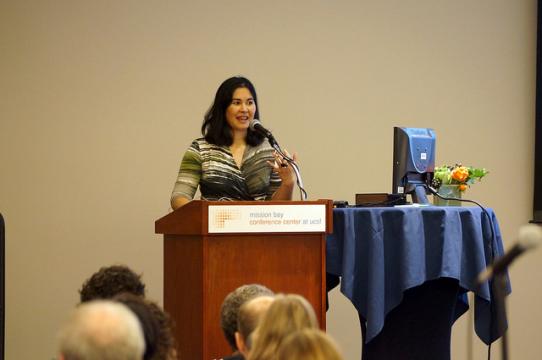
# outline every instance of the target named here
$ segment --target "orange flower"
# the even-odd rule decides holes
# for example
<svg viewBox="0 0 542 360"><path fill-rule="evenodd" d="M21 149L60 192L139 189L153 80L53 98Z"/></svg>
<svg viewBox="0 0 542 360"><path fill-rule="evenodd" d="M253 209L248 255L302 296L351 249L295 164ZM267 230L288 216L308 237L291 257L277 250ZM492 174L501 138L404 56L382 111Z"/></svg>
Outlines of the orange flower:
<svg viewBox="0 0 542 360"><path fill-rule="evenodd" d="M467 167L462 166L456 168L452 171L451 176L453 179L459 182L464 182L467 178L469 176L469 172Z"/></svg>
<svg viewBox="0 0 542 360"><path fill-rule="evenodd" d="M466 190L468 186L465 184L459 184L458 187L459 191L464 191Z"/></svg>

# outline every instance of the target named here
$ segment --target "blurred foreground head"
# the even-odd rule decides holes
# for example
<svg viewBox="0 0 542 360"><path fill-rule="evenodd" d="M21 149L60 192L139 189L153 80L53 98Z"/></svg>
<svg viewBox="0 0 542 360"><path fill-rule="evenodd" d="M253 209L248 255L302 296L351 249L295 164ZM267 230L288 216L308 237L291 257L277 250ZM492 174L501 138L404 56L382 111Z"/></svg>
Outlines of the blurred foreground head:
<svg viewBox="0 0 542 360"><path fill-rule="evenodd" d="M304 330L297 331L288 336L282 343L279 348L277 354L277 360L344 360L334 340L325 333L317 329L302 329Z"/></svg>
<svg viewBox="0 0 542 360"><path fill-rule="evenodd" d="M74 310L69 319L60 331L59 338L60 360L142 360L145 346L143 332L139 322L135 314L122 304L110 301L93 301L80 305Z"/></svg>
<svg viewBox="0 0 542 360"><path fill-rule="evenodd" d="M264 316L254 334L253 345L249 355L249 359L266 360L275 359L277 350L287 336L297 331L308 328L318 328L318 322L314 311L311 305L304 297L294 294L283 295L278 294Z"/></svg>

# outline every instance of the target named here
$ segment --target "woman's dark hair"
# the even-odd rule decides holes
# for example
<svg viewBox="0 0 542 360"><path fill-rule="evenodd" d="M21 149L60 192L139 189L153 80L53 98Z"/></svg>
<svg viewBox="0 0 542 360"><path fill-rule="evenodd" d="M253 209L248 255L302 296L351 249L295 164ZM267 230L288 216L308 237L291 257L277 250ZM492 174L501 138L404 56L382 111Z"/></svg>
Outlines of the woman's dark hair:
<svg viewBox="0 0 542 360"><path fill-rule="evenodd" d="M259 109L256 92L252 83L247 79L240 76L236 76L228 79L223 82L218 89L215 96L214 102L204 116L204 120L201 131L204 136L206 141L213 144L221 146L229 146L233 143L233 138L231 133L231 129L227 122L225 114L228 107L231 103L235 90L239 88L247 88L252 94L256 107L256 111L254 115L254 119L259 119ZM248 129L246 139L247 144L254 146L261 144L264 138L263 135Z"/></svg>
<svg viewBox="0 0 542 360"><path fill-rule="evenodd" d="M137 317L141 326L143 332L145 344L145 348L143 360L148 360L152 359L157 351L160 329L160 325L158 321L154 316L149 306L149 303L142 297L129 293L121 293L112 298L114 300L123 304L129 308Z"/></svg>
<svg viewBox="0 0 542 360"><path fill-rule="evenodd" d="M173 334L173 323L169 315L164 311L154 302L139 296L129 293L122 293L115 296L113 300L121 303L128 307L137 317L139 321L143 331L145 343L145 350L143 360L162 360L177 359L176 352L176 343Z"/></svg>

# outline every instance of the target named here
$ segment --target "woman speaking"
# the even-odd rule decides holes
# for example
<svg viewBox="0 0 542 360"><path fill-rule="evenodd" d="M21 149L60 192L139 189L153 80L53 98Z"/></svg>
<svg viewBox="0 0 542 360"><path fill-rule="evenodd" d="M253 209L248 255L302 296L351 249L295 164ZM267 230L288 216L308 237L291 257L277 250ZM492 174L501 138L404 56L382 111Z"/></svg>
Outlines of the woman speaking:
<svg viewBox="0 0 542 360"><path fill-rule="evenodd" d="M295 181L295 174L291 166L280 154L276 153L264 136L249 127L251 121L259 118L257 96L253 84L246 78L237 76L225 80L218 89L213 103L205 115L202 127L203 137L193 141L182 160L178 176L171 197L171 206L175 210L192 200L199 185L202 199L211 201L226 200L291 200ZM293 160L297 160L294 153Z"/></svg>

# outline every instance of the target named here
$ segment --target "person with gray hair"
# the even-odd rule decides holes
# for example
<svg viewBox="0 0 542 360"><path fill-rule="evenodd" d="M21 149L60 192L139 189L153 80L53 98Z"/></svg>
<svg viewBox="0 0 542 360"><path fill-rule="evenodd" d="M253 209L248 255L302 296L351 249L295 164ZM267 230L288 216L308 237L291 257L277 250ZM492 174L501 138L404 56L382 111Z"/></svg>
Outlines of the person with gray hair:
<svg viewBox="0 0 542 360"><path fill-rule="evenodd" d="M142 360L145 346L144 338L141 326L135 314L124 305L113 301L97 300L81 304L75 309L59 334L59 344L60 360Z"/></svg>
<svg viewBox="0 0 542 360"><path fill-rule="evenodd" d="M272 296L274 295L273 291L262 285L258 284L250 284L246 285L242 285L228 294L225 298L221 306L220 313L221 317L220 324L226 339L228 342L234 354L234 357L225 357L224 360L241 358L238 352L239 350L237 347L235 337L235 332L238 331L237 325L239 308L247 301L260 296Z"/></svg>

